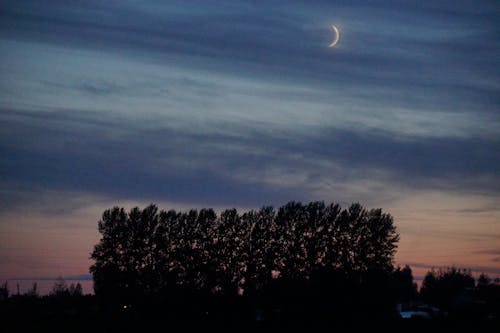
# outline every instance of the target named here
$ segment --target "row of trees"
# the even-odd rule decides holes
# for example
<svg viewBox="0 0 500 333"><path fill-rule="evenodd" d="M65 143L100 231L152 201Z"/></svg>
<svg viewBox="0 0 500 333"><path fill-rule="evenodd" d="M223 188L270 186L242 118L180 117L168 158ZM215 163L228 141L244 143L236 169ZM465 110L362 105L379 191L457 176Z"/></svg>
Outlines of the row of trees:
<svg viewBox="0 0 500 333"><path fill-rule="evenodd" d="M399 295L398 301L403 302L417 302L420 300L425 303L437 306L443 309L449 309L453 304L468 294L474 293L477 298L484 300L489 300L496 298L499 302L500 290L500 278L493 279L483 273L475 280L470 269L462 269L454 267L443 269L433 269L428 271L423 281L420 291L418 293L411 269L408 265L402 268L398 267L391 272L393 287L395 294ZM53 297L76 297L83 296L82 287L80 283L72 283L68 285L64 278L59 278L54 284L48 296ZM30 289L21 294L18 287L17 293L11 294L9 287L8 282L4 282L0 287L0 301L7 300L10 296L17 297L40 297L38 290L38 285L35 281Z"/></svg>
<svg viewBox="0 0 500 333"><path fill-rule="evenodd" d="M55 297L74 297L83 296L83 291L81 283L71 283L69 286L63 278L59 278L54 284L48 296ZM13 294L12 296L21 297L28 297L35 298L39 297L38 285L35 281L31 287L25 292L22 295L19 290L19 285L17 285L17 294ZM4 282L0 287L0 301L8 299L11 295L9 287L8 282Z"/></svg>
<svg viewBox="0 0 500 333"><path fill-rule="evenodd" d="M134 208L128 212L117 207L105 211L98 225L102 237L90 256L95 262L90 269L94 279L94 287L97 295L116 299L126 295L153 295L174 287L226 295L256 295L275 280L309 280L319 272L341 272L345 275L362 279L362 273L375 271L392 272L394 255L399 238L391 216L380 209L367 210L357 203L344 210L337 204L326 205L322 202L312 202L308 204L290 202L276 211L270 206L240 214L234 209L225 210L218 216L213 209L192 210L188 212L160 211L154 204L142 209Z"/></svg>
<svg viewBox="0 0 500 333"><path fill-rule="evenodd" d="M374 320L397 318L396 304L422 302L440 307L445 311L456 312L457 304L467 304L478 310L477 304L482 302L488 306L478 312L478 318L489 313L498 313L498 297L488 298L479 295L498 293L498 284L488 284L485 288L477 286L469 271L454 269L428 272L419 295L410 267L394 268L393 261L399 238L391 216L380 209L366 209L357 203L343 209L337 204L291 202L275 210L272 206L241 213L234 209L223 210L219 215L212 209L192 210L185 212L159 210L154 204L142 209L134 208L129 211L116 207L105 211L98 225L102 237L90 257L95 261L90 270L93 275L95 293L102 303L117 309L134 309L151 321L166 315L172 320L182 318L203 320L208 312L214 318L234 318L235 323L246 316L247 323L261 310L268 323L279 312L279 322L295 323L298 317L300 321L350 323L360 316Z"/></svg>
<svg viewBox="0 0 500 333"><path fill-rule="evenodd" d="M467 305L480 304L500 316L500 279L490 279L485 273L481 274L477 280L473 276L470 270L452 267L447 269L433 269L427 273L423 281L419 296L425 302L445 310L457 311L461 307Z"/></svg>
<svg viewBox="0 0 500 333"><path fill-rule="evenodd" d="M397 268L380 280L380 275L364 274L365 283L354 283L350 278L338 271L323 275L325 283L312 284L278 278L272 280L263 293L271 302L267 304L245 297L235 296L227 298L211 294L209 301L204 297L186 297L184 305L172 307L168 302L155 302L155 298L146 298L149 307L143 307L139 304L123 303L118 307L112 304L99 302L99 296L90 295L82 296L78 284L69 285L61 280L55 284L50 295L39 297L35 286L24 294L16 293L10 296L7 283L0 285L0 312L3 320L0 331L13 332L49 331L74 332L132 332L153 330L157 327L166 327L170 329L235 327L268 327L278 329L288 327L318 328L326 326L342 331L381 328L397 331L437 330L436 325L449 329L450 324L456 323L462 331L464 323L472 323L474 330L480 325L487 326L494 325L500 311L500 281L493 281L483 274L473 285L470 279L470 271L452 268L446 270L430 271L422 286L421 292L417 294L410 267ZM369 313L360 308L360 300L388 298L391 288L399 298L393 301L412 303L417 311L422 311L422 296L428 304L437 305L450 315L432 313L437 320L421 321L409 321L397 320L397 316L381 318L390 320L379 320L381 314L388 314L390 309L370 306ZM165 296L169 299L176 296L170 293ZM280 317L273 316L278 308ZM360 298L360 293L370 297ZM369 317L375 311L376 317ZM259 325L257 318L263 320ZM388 290L387 283L392 287ZM312 280L318 279L317 275Z"/></svg>
<svg viewBox="0 0 500 333"><path fill-rule="evenodd" d="M37 282L24 292L20 291L19 285L10 286L7 282L0 284L0 332L109 332L109 330L98 330L103 322L100 317L95 296L91 295L83 295L81 283L68 283L60 277L54 284L48 295L41 295Z"/></svg>

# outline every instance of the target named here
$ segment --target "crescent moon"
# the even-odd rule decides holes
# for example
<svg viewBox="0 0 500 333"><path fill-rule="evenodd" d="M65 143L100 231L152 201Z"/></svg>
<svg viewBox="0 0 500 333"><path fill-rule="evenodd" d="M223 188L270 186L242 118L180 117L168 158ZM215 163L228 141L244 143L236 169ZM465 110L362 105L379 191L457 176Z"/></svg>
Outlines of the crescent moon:
<svg viewBox="0 0 500 333"><path fill-rule="evenodd" d="M329 47L334 47L338 44L340 37L340 33L338 29L335 25L332 25L331 27L335 34L334 38Z"/></svg>

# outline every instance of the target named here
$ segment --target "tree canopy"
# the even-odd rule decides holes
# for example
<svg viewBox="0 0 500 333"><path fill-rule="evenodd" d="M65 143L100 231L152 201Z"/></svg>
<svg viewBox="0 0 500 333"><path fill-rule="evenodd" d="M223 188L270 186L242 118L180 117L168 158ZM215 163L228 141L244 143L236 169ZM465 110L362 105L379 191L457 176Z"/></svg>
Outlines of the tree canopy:
<svg viewBox="0 0 500 333"><path fill-rule="evenodd" d="M441 307L445 309L449 309L461 294L468 290L472 290L475 286L475 281L470 270L460 269L453 267L446 269L432 270L427 273L422 284L421 292L423 299L427 302Z"/></svg>
<svg viewBox="0 0 500 333"><path fill-rule="evenodd" d="M127 212L123 208L115 207L104 212L97 226L102 236L91 255L94 262L90 269L94 279L94 287L97 295L119 298L125 295L145 295L157 293L175 287L181 287L213 293L230 295L255 294L275 279L308 279L318 271L366 272L372 270L392 271L395 251L399 237L394 226L392 216L379 209L366 210L359 204L354 204L344 210L337 204L291 202L276 210L272 207L265 207L240 214L234 209L228 209L217 215L213 209L191 210L187 212L161 211L153 204L141 210L136 207Z"/></svg>

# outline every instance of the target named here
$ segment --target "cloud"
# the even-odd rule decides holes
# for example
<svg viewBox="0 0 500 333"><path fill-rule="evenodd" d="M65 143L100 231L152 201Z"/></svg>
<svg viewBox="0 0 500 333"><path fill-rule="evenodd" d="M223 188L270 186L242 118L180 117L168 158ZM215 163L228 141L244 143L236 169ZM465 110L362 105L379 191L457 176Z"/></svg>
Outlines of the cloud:
<svg viewBox="0 0 500 333"><path fill-rule="evenodd" d="M404 252L412 254L414 262L427 262L426 255L438 253L435 243L452 247L460 242L480 242L484 248L493 248L497 223L500 163L499 70L495 56L499 51L498 3L484 0L480 6L469 1L441 1L423 6L412 2L378 1L286 1L193 1L188 5L183 1L56 1L6 0L0 9L0 155L0 207L2 235L26 241L15 227L50 234L49 229L66 230L66 238L80 230L87 248L95 241L95 221L103 210L115 204L129 206L156 202L162 207L228 207L254 208L265 204L280 205L289 200L320 200L380 206L394 214L403 237ZM23 270L48 266L57 271L62 267L57 255L50 262L27 256ZM336 49L328 49L333 22L341 28L341 41ZM477 267L487 267L495 254L478 253ZM42 243L64 245L63 238ZM69 274L80 274L82 263Z"/></svg>
<svg viewBox="0 0 500 333"><path fill-rule="evenodd" d="M404 125L407 120L414 132L419 127L429 135L457 121L461 127L445 135L471 131L470 125L478 120L485 126L495 120L498 131L498 118L495 113L495 105L499 104L497 75L490 41L498 31L489 11L470 8L468 12L447 4L423 8L417 6L383 2L375 7L365 3L329 5L325 3L317 7L304 2L295 2L290 6L283 6L277 3L255 4L247 2L228 2L216 7L206 3L200 3L197 9L181 10L170 4L150 2L146 5L129 2L118 5L91 1L83 5L73 5L57 2L42 7L35 2L10 3L2 13L5 21L3 33L5 38L42 41L57 45L96 51L100 54L134 58L139 61L165 65L174 61L179 66L197 71L208 70L233 76L290 85L292 81L317 89L325 89L331 103L366 105L361 111L350 108L343 113L358 112L358 118L366 118L370 109L376 109L380 122L388 124L391 118ZM342 48L334 51L326 48L332 16L345 23ZM318 96L311 94L310 101ZM469 8L466 2L461 7ZM15 31L10 23L15 22Z"/></svg>
<svg viewBox="0 0 500 333"><path fill-rule="evenodd" d="M499 255L500 255L500 248L494 248L496 249L491 249L478 251L478 253L484 254Z"/></svg>
<svg viewBox="0 0 500 333"><path fill-rule="evenodd" d="M473 273L478 274L483 273L496 275L500 275L500 268L496 266L471 265L463 266L455 266L451 265L445 266L437 266L430 264L418 262L407 262L408 265L413 268L423 268L429 270L433 268L437 270L442 269L446 269L452 267L456 267L462 269L470 269Z"/></svg>
<svg viewBox="0 0 500 333"><path fill-rule="evenodd" d="M460 210L461 213L470 214L490 214L499 213L500 209L498 206L492 204L490 205L483 205L482 207L472 208L468 208Z"/></svg>
<svg viewBox="0 0 500 333"><path fill-rule="evenodd" d="M82 275L64 276L65 277L59 276L56 277L52 276L32 277L25 277L27 278L20 277L12 279L13 280L20 280L20 281L25 280L34 281L32 280L41 281L45 281L47 280L52 281L56 281L61 278L65 280L66 281L76 281L74 280L81 281L91 281L93 277L89 274L80 274Z"/></svg>
<svg viewBox="0 0 500 333"><path fill-rule="evenodd" d="M486 153L495 146L486 141L442 140L438 143L432 140L402 142L378 133L360 135L356 132L342 131L296 136L289 132L269 131L264 128L254 127L252 123L204 124L195 127L162 125L153 127L132 123L127 119L107 118L96 112L71 112L63 110L42 113L13 110L3 110L0 116L1 135L0 151L10 158L1 162L0 167L6 183L16 183L23 187L81 191L126 198L160 198L183 201L240 204L262 204L264 200L273 202L291 199L327 199L333 195L348 200L369 200L372 196L397 195L399 188L452 190L469 192L478 190L495 195L499 185L495 178L490 178L488 185L479 178L471 181L471 175L493 176L499 162ZM17 199L7 194L6 201L8 205Z"/></svg>
<svg viewBox="0 0 500 333"><path fill-rule="evenodd" d="M8 59L23 59L27 54L36 53L43 56L35 62L25 58L21 63L6 64L6 72L13 76L12 80L2 82L7 96L4 101L6 107L27 108L35 112L65 109L69 113L93 113L95 118L106 116L145 126L161 126L166 123L184 129L224 131L231 127L254 126L260 131L278 133L287 136L303 137L305 133L315 133L326 141L332 137L331 133L355 133L354 138L369 136L374 132L390 136L395 140L405 141L416 138L459 138L463 139L478 138L474 145L482 147L481 142L489 142L485 147L499 143L496 137L498 124L495 119L485 115L467 114L458 116L452 113L385 108L379 103L368 103L362 99L356 101L356 96L331 93L327 89L302 86L283 86L267 82L236 78L220 73L215 81L211 76L168 66L146 64L125 58L100 55L91 52L67 51L57 48L36 46L9 42L6 49L12 53ZM33 83L18 74L24 64L30 65L30 78L39 79ZM57 54L59 58L57 63L58 75L53 77L51 69L54 65L51 59ZM12 68L19 68L11 74Z"/></svg>
<svg viewBox="0 0 500 333"><path fill-rule="evenodd" d="M476 253L483 255L487 255L490 256L492 262L500 262L500 248L491 248L489 249L476 251Z"/></svg>

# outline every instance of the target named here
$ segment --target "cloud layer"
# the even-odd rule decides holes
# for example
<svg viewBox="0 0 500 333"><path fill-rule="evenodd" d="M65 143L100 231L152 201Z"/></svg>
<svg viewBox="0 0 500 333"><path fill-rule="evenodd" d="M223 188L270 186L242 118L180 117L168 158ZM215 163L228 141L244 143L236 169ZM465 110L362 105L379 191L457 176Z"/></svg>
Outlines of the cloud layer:
<svg viewBox="0 0 500 333"><path fill-rule="evenodd" d="M366 204L399 209L397 204L425 193L440 193L444 212L453 195L473 199L453 208L456 217L466 212L482 219L485 209L500 196L500 114L500 67L498 63L500 29L497 23L500 8L495 1L443 1L422 6L416 2L380 1L375 4L364 1L316 2L295 1L189 1L48 1L4 1L0 7L0 155L0 213L11 218L0 221L0 228L6 229L14 215L29 203L41 208L48 192L52 198L46 202L62 202L55 211L40 209L40 215L69 213L85 205L92 206L98 198L106 198L107 202L166 202L193 205L256 207L266 204L279 205L288 200L360 201ZM337 48L328 48L333 22L342 30ZM64 199L66 193L75 193L79 200ZM416 224L420 217L410 216L408 221ZM499 234L497 223L490 232Z"/></svg>

